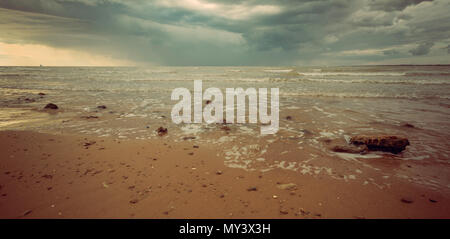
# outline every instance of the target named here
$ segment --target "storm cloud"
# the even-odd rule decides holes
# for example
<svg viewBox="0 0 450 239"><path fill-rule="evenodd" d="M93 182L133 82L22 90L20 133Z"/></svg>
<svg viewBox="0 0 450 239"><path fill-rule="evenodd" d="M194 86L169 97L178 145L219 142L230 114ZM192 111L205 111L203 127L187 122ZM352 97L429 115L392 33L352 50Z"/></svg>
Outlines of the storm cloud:
<svg viewBox="0 0 450 239"><path fill-rule="evenodd" d="M213 0L158 0L152 1L132 0L0 0L0 43L42 45L54 48L85 52L141 64L168 65L313 65L380 64L387 62L425 64L432 63L449 64L450 60L449 54L441 50L450 44L450 4L448 0L421 1L393 0L322 0L318 1L306 0L299 1L289 0L274 1L238 0L229 1ZM428 62L432 55L436 62ZM9 57L1 53L1 57Z"/></svg>

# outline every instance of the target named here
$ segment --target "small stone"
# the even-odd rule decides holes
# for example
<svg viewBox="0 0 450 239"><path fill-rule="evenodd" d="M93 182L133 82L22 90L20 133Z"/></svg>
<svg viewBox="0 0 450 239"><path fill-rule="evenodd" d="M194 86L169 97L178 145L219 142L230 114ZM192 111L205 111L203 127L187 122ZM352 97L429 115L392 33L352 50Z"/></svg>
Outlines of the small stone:
<svg viewBox="0 0 450 239"><path fill-rule="evenodd" d="M23 215L24 216L28 215L33 212L31 211L33 210L28 210L24 212Z"/></svg>
<svg viewBox="0 0 450 239"><path fill-rule="evenodd" d="M288 211L284 210L280 210L280 214L285 215L289 214L288 213Z"/></svg>
<svg viewBox="0 0 450 239"><path fill-rule="evenodd" d="M58 109L58 106L56 104L51 103L47 104L44 108L45 109L54 109L54 110Z"/></svg>
<svg viewBox="0 0 450 239"><path fill-rule="evenodd" d="M166 128L160 127L156 130L159 136L163 136L167 134L168 133L168 129Z"/></svg>
<svg viewBox="0 0 450 239"><path fill-rule="evenodd" d="M251 187L246 190L248 191L257 191L257 188L255 187Z"/></svg>
<svg viewBox="0 0 450 239"><path fill-rule="evenodd" d="M228 126L224 126L220 128L225 131L230 131L231 130Z"/></svg>
<svg viewBox="0 0 450 239"><path fill-rule="evenodd" d="M402 127L413 128L415 128L415 126L411 124L407 123L402 124Z"/></svg>
<svg viewBox="0 0 450 239"><path fill-rule="evenodd" d="M133 199L129 201L131 204L135 204L138 203L139 200L137 199Z"/></svg>
<svg viewBox="0 0 450 239"><path fill-rule="evenodd" d="M103 182L102 185L104 188L109 188L109 185L105 182Z"/></svg>
<svg viewBox="0 0 450 239"><path fill-rule="evenodd" d="M281 184L276 186L280 189L287 190L292 190L296 189L296 184L292 183L289 183L285 184Z"/></svg>
<svg viewBox="0 0 450 239"><path fill-rule="evenodd" d="M413 201L413 200L409 198L404 198L406 197L402 198L401 197L401 202L409 204L414 202Z"/></svg>
<svg viewBox="0 0 450 239"><path fill-rule="evenodd" d="M223 172L219 170L219 171L216 172L216 175L222 175L223 173Z"/></svg>
<svg viewBox="0 0 450 239"><path fill-rule="evenodd" d="M104 109L108 108L104 105L101 105L96 107L99 109Z"/></svg>
<svg viewBox="0 0 450 239"><path fill-rule="evenodd" d="M192 140L197 138L194 136L187 136L182 138L184 139L182 140Z"/></svg>
<svg viewBox="0 0 450 239"><path fill-rule="evenodd" d="M437 203L438 201L430 198L429 201L433 203Z"/></svg>

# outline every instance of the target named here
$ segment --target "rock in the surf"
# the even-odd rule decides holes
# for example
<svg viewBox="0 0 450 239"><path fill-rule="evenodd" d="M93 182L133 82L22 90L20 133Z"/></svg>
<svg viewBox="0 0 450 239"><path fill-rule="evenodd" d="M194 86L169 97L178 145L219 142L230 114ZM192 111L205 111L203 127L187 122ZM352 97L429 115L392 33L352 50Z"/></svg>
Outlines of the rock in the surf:
<svg viewBox="0 0 450 239"><path fill-rule="evenodd" d="M405 150L406 146L410 145L408 138L389 135L356 135L358 136L353 136L350 140L351 143L355 145L366 145L369 150L382 151L394 153L399 153L404 150Z"/></svg>
<svg viewBox="0 0 450 239"><path fill-rule="evenodd" d="M48 104L43 108L46 109L55 109L53 110L58 109L58 106L56 104L50 103Z"/></svg>
<svg viewBox="0 0 450 239"><path fill-rule="evenodd" d="M167 134L168 133L168 129L163 127L160 127L156 130L159 136L163 136Z"/></svg>
<svg viewBox="0 0 450 239"><path fill-rule="evenodd" d="M368 149L369 148L365 145L337 145L331 148L331 150L335 152L348 153L359 154L363 154L367 153Z"/></svg>

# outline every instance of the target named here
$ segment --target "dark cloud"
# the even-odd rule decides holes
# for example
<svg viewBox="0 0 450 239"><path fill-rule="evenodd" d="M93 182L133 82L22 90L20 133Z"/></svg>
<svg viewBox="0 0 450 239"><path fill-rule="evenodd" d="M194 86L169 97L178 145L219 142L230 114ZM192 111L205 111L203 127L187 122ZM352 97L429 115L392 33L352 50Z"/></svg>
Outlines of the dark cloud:
<svg viewBox="0 0 450 239"><path fill-rule="evenodd" d="M427 55L430 51L431 47L433 47L434 43L432 42L424 42L426 43L419 44L416 48L412 49L409 51L412 55L417 56Z"/></svg>
<svg viewBox="0 0 450 239"><path fill-rule="evenodd" d="M391 11L400 11L411 5L416 5L422 2L429 1L434 1L432 0L370 0L369 4L370 8L374 10Z"/></svg>
<svg viewBox="0 0 450 239"><path fill-rule="evenodd" d="M433 42L441 47L448 44L450 37L450 7L446 0L438 0L421 4L422 1L344 0L323 0L319 1L303 0L258 1L254 0L199 0L200 5L188 4L183 1L159 0L155 1L131 0L1 0L0 4L0 42L39 44L90 52L138 62L171 65L277 65L310 64L317 62L326 62L330 59L340 59L342 63L363 62L396 57L398 52L394 50L382 50L404 48L418 42L425 42L410 51L411 57L428 54ZM372 52L366 49L381 49L379 55L365 55L358 52ZM201 4L210 4L202 9Z"/></svg>

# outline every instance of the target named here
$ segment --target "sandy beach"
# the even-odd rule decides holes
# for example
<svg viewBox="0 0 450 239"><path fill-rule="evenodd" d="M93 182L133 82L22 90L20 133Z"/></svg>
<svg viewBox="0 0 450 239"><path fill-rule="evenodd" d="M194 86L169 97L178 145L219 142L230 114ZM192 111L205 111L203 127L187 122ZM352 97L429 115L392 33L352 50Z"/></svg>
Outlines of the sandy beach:
<svg viewBox="0 0 450 239"><path fill-rule="evenodd" d="M388 188L380 188L374 185L363 185L356 180L348 182L331 179L327 177L314 177L280 169L264 172L249 172L239 169L225 167L221 158L216 156L217 148L213 145L197 145L194 139L176 143L170 143L162 137L154 140L126 140L68 135L56 135L24 131L1 131L0 136L0 218L7 218L449 218L449 193L432 190L396 178Z"/></svg>
<svg viewBox="0 0 450 239"><path fill-rule="evenodd" d="M448 77L450 68L446 66L368 66L327 68L297 67L172 67L144 68L114 67L108 68L84 67L1 67L0 96L0 218L450 218L449 112ZM278 130L275 134L261 134L263 123L238 123L226 122L210 123L173 123L171 111L176 102L170 96L173 89L181 86L191 91L197 79L203 80L203 88L216 87L223 91L227 87L257 88L279 88L280 98ZM213 103L203 100L202 107Z"/></svg>

